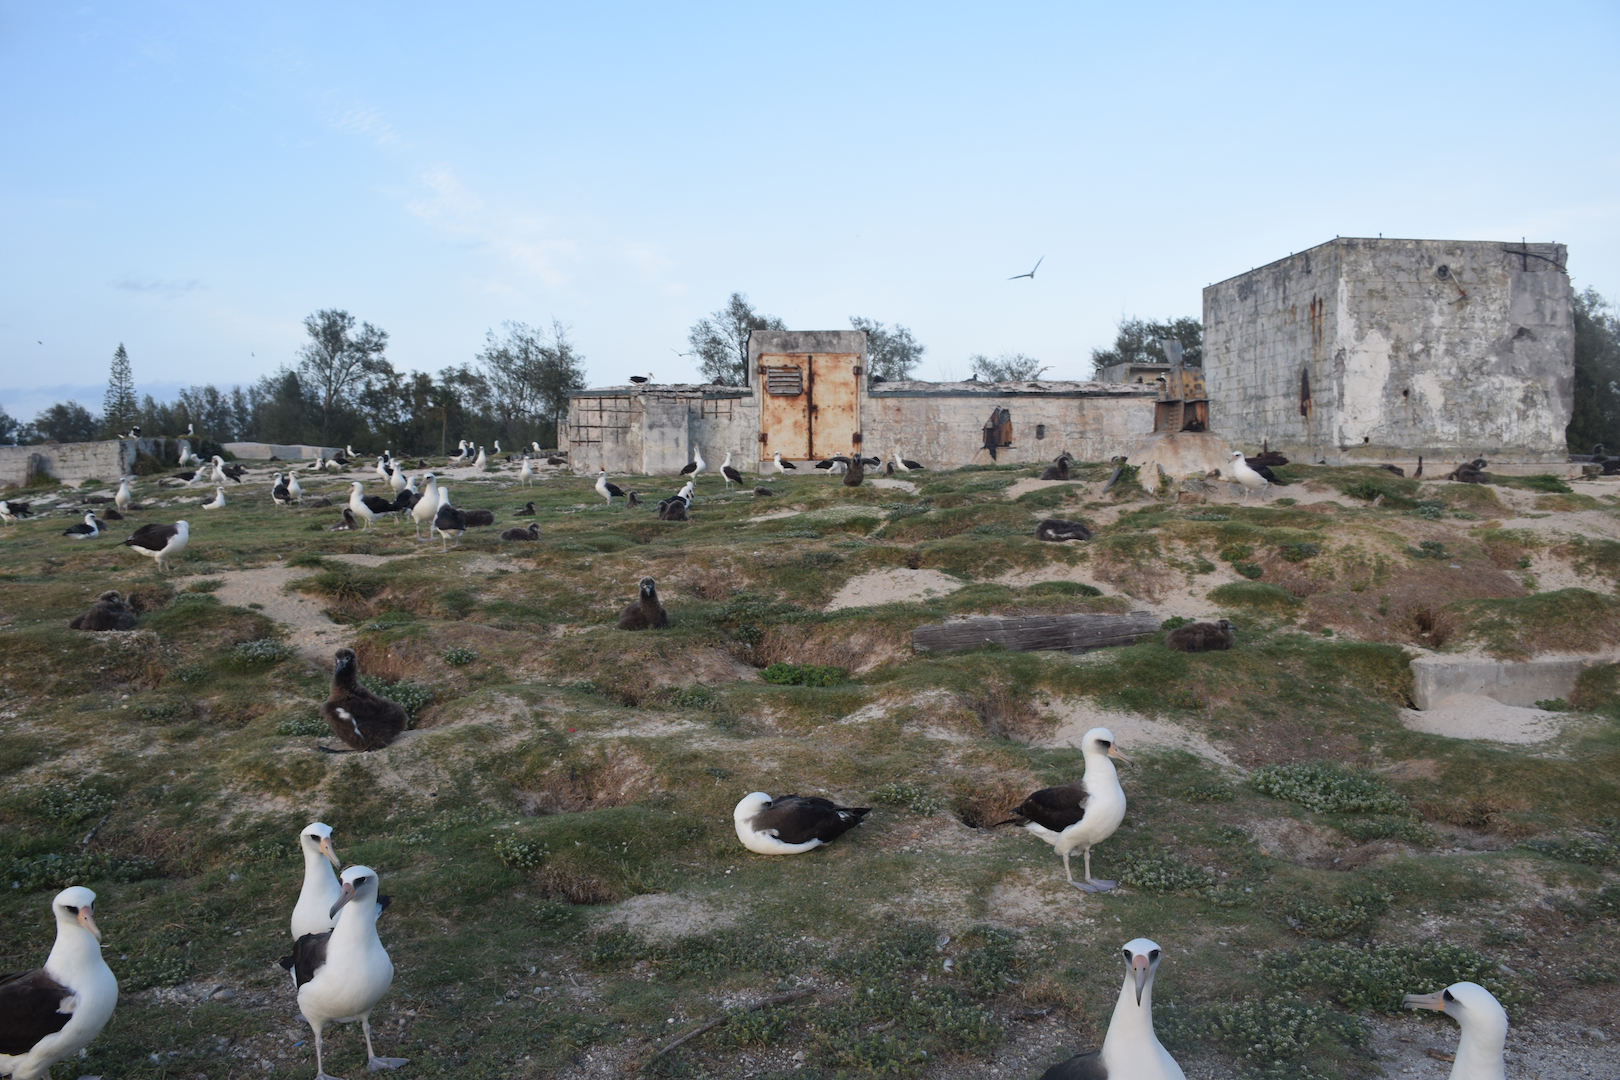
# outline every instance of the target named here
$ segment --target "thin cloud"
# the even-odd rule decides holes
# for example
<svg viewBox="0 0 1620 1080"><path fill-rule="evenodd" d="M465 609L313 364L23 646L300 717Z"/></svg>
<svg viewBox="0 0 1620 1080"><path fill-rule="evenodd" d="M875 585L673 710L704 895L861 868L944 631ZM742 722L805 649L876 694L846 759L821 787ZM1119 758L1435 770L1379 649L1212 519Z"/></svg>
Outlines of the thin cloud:
<svg viewBox="0 0 1620 1080"><path fill-rule="evenodd" d="M330 119L331 126L339 130L373 139L378 145L391 146L405 146L405 142L376 107L350 109Z"/></svg>
<svg viewBox="0 0 1620 1080"><path fill-rule="evenodd" d="M173 298L205 288L199 279L181 280L148 279L138 278L132 275L127 275L110 283L113 288L131 292L152 294Z"/></svg>
<svg viewBox="0 0 1620 1080"><path fill-rule="evenodd" d="M406 211L444 231L457 246L488 247L528 273L557 288L570 280L562 264L578 261L578 245L571 239L554 236L555 219L490 207L464 185L449 167L435 166L419 177L425 192L405 200Z"/></svg>

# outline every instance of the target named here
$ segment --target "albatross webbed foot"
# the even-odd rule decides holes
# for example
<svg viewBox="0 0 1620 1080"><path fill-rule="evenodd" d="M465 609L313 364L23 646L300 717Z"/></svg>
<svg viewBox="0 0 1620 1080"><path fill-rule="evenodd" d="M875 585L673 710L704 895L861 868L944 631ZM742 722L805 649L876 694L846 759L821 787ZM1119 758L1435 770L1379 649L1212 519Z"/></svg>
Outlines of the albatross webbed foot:
<svg viewBox="0 0 1620 1080"><path fill-rule="evenodd" d="M1102 892L1111 890L1116 887L1117 882L1111 880L1093 879L1088 878L1086 883L1087 891Z"/></svg>
<svg viewBox="0 0 1620 1080"><path fill-rule="evenodd" d="M368 1060L367 1071L394 1070L408 1063L409 1059L399 1058L386 1058L372 1057Z"/></svg>
<svg viewBox="0 0 1620 1080"><path fill-rule="evenodd" d="M315 1080L341 1080L341 1078L332 1077L324 1073L324 1071L320 1071L314 1079Z"/></svg>

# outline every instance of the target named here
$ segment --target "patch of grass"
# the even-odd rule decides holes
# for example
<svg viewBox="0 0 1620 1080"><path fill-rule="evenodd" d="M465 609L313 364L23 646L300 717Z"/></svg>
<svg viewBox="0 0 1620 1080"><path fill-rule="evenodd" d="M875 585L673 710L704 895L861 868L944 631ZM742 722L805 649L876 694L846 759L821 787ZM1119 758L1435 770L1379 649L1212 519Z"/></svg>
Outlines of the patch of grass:
<svg viewBox="0 0 1620 1080"><path fill-rule="evenodd" d="M764 681L780 685L810 686L819 687L834 686L846 680L844 669L833 666L781 663L775 663L759 672Z"/></svg>
<svg viewBox="0 0 1620 1080"><path fill-rule="evenodd" d="M165 952L155 955L137 957L120 965L119 970L120 989L126 993L150 988L179 985L187 981L193 969L191 962L184 955L172 952Z"/></svg>
<svg viewBox="0 0 1620 1080"><path fill-rule="evenodd" d="M1119 878L1122 884L1148 892L1167 893L1183 893L1211 888L1216 880L1213 874L1189 863L1174 854L1145 854L1132 852L1126 856Z"/></svg>
<svg viewBox="0 0 1620 1080"><path fill-rule="evenodd" d="M1535 474L1527 476L1511 476L1487 473L1487 482L1497 486L1515 488L1552 494L1572 494L1573 490L1560 478L1551 474Z"/></svg>
<svg viewBox="0 0 1620 1080"><path fill-rule="evenodd" d="M885 785L870 792L867 798L875 804L899 807L917 815L930 816L938 812L942 804L938 797L927 789L912 783L902 781Z"/></svg>
<svg viewBox="0 0 1620 1080"><path fill-rule="evenodd" d="M470 664L478 659L479 653L471 648L463 647L455 647L443 652L442 659L448 664L455 666L464 666Z"/></svg>
<svg viewBox="0 0 1620 1080"><path fill-rule="evenodd" d="M322 717L305 717L283 721L277 724L274 730L275 734L281 736L321 736L330 734L330 727Z"/></svg>
<svg viewBox="0 0 1620 1080"><path fill-rule="evenodd" d="M1353 817L1333 821L1333 826L1355 841L1364 842L1382 839L1398 840L1420 846L1431 846L1437 841L1433 830L1415 818L1393 815L1370 815Z"/></svg>
<svg viewBox="0 0 1620 1080"><path fill-rule="evenodd" d="M1620 600L1581 588L1569 588L1519 598L1457 601L1451 608L1457 612L1464 636L1481 642L1494 656L1515 657L1555 651L1581 651L1597 640L1620 640Z"/></svg>
<svg viewBox="0 0 1620 1080"><path fill-rule="evenodd" d="M361 675L358 680L371 692L399 704L413 718L437 700L437 693L432 687L424 686L409 680L390 682L373 676Z"/></svg>
<svg viewBox="0 0 1620 1080"><path fill-rule="evenodd" d="M1329 1009L1300 1002L1281 1001L1268 997L1244 999L1230 1004L1217 1004L1208 1009L1205 1030L1210 1037L1243 1061L1262 1070L1297 1061L1325 1046L1363 1047L1367 1038L1367 1030L1362 1024Z"/></svg>
<svg viewBox="0 0 1620 1080"><path fill-rule="evenodd" d="M1285 561L1294 562L1300 562L1314 557L1320 553L1321 545L1315 542L1301 541L1282 542L1278 547L1279 554Z"/></svg>
<svg viewBox="0 0 1620 1080"><path fill-rule="evenodd" d="M1407 808L1404 798L1381 781L1366 774L1346 770L1326 762L1261 766L1251 774L1250 782L1257 791L1278 799L1296 803L1316 812L1403 814Z"/></svg>
<svg viewBox="0 0 1620 1080"><path fill-rule="evenodd" d="M234 663L241 666L255 666L276 664L292 657L292 650L275 639L262 638L237 644L232 650L231 658Z"/></svg>
<svg viewBox="0 0 1620 1080"><path fill-rule="evenodd" d="M1539 837L1522 841L1521 847L1559 860L1595 866L1620 866L1620 844L1613 833L1588 832L1552 837Z"/></svg>
<svg viewBox="0 0 1620 1080"><path fill-rule="evenodd" d="M1299 607L1300 601L1287 591L1275 585L1257 582L1231 582L1209 591L1208 599L1223 608L1246 608L1257 611L1280 614L1290 614Z"/></svg>
<svg viewBox="0 0 1620 1080"><path fill-rule="evenodd" d="M505 866L521 871L531 870L540 866L551 854L549 849L544 844L514 836L506 836L497 839L494 848L494 853Z"/></svg>
<svg viewBox="0 0 1620 1080"><path fill-rule="evenodd" d="M1308 945L1298 949L1274 951L1262 957L1261 968L1272 983L1291 991L1314 990L1352 1012L1379 1011L1394 1014L1401 1012L1404 994L1430 992L1459 981L1473 981L1487 988L1509 1011L1532 998L1532 993L1503 972L1499 962L1462 945L1433 941L1416 944L1353 946L1341 944Z"/></svg>
<svg viewBox="0 0 1620 1080"><path fill-rule="evenodd" d="M44 889L58 889L77 884L89 884L99 881L127 883L156 876L156 865L144 857L121 857L96 853L47 854L14 859L0 873L0 879L12 888L26 893Z"/></svg>
<svg viewBox="0 0 1620 1080"><path fill-rule="evenodd" d="M99 817L112 809L119 801L112 795L80 785L71 788L53 787L43 789L31 795L29 800L32 807L44 817L72 824L93 817Z"/></svg>
<svg viewBox="0 0 1620 1080"><path fill-rule="evenodd" d="M1387 910L1394 897L1363 883L1345 890L1330 901L1322 901L1312 897L1299 897L1290 902L1285 909L1289 925L1300 932L1316 938L1334 939L1369 930Z"/></svg>

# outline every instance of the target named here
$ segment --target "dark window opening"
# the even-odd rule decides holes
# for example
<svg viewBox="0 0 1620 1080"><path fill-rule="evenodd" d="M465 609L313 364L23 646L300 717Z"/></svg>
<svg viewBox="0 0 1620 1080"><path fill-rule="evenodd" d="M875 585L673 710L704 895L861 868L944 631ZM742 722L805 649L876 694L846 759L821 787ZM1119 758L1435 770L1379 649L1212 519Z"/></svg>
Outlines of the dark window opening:
<svg viewBox="0 0 1620 1080"><path fill-rule="evenodd" d="M997 457L998 448L1013 446L1012 419L1009 409L997 408L992 411L989 419L982 429L984 449L988 451L994 461Z"/></svg>
<svg viewBox="0 0 1620 1080"><path fill-rule="evenodd" d="M1046 425L1042 424L1038 424L1036 427L1035 436L1038 440L1046 438Z"/></svg>

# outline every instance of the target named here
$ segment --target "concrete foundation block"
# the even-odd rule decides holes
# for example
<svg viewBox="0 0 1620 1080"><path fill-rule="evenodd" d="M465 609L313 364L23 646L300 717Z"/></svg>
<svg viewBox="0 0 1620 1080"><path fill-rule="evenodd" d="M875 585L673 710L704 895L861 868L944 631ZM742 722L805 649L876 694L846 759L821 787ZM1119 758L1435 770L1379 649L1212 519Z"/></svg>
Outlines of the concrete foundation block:
<svg viewBox="0 0 1620 1080"><path fill-rule="evenodd" d="M1490 658L1434 655L1418 657L1411 662L1414 678L1413 698L1419 711L1431 709L1446 698L1456 694L1481 695L1511 706L1532 707L1540 700L1567 699L1572 693L1580 674L1589 667L1615 662L1619 657L1552 657L1518 661L1495 660Z"/></svg>

